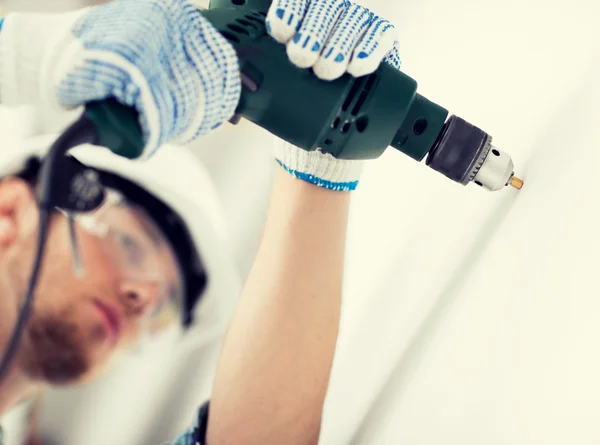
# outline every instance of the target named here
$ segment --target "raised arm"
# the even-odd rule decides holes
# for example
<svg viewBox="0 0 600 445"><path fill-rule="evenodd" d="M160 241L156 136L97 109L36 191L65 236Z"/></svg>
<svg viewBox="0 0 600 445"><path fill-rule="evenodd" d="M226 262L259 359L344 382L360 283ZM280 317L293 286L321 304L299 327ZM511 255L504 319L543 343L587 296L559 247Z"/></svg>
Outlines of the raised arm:
<svg viewBox="0 0 600 445"><path fill-rule="evenodd" d="M208 445L249 444L309 444L318 442L322 408L328 384L337 337L340 313L345 240L350 194L323 189L296 179L280 169L274 182L269 215L260 249L226 340L219 366L211 404L207 441Z"/></svg>

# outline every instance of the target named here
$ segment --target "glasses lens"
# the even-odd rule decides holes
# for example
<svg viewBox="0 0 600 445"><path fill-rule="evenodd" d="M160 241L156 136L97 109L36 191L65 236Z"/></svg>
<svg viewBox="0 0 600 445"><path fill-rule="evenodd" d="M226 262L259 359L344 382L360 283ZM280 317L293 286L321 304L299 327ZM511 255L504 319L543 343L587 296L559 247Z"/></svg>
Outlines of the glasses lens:
<svg viewBox="0 0 600 445"><path fill-rule="evenodd" d="M118 192L110 191L107 201L102 207L92 214L79 216L77 221L90 233L101 238L102 244L107 256L123 278L124 282L131 285L132 298L137 299L144 308L144 323L150 334L163 330L178 321L182 307L184 287L176 257L169 242L148 214L139 206L126 202Z"/></svg>

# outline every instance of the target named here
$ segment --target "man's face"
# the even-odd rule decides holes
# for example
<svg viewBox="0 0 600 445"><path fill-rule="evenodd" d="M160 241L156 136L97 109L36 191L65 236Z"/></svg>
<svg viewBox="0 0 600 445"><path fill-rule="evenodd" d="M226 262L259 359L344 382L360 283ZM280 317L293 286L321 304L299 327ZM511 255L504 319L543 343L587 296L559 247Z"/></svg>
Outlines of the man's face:
<svg viewBox="0 0 600 445"><path fill-rule="evenodd" d="M148 228L140 221L141 216L126 208L111 211L112 230L118 233L112 243L76 225L76 236L84 272L81 277L76 276L67 217L57 214L52 217L44 260L35 295L34 305L17 357L18 366L30 377L52 384L66 384L84 381L95 375L117 351L133 344L149 314L164 297L163 288L179 286L177 266L169 248L148 237ZM25 183L15 178L0 182L0 299L0 313L10 313L8 326L14 327L19 305L25 296L36 247L38 209L31 188ZM146 263L149 257L153 258L153 268L162 270L160 276L134 274L135 262ZM6 343L6 333L0 330L0 346ZM113 242L123 242L125 246L119 246ZM122 252L125 247L127 254L125 259Z"/></svg>

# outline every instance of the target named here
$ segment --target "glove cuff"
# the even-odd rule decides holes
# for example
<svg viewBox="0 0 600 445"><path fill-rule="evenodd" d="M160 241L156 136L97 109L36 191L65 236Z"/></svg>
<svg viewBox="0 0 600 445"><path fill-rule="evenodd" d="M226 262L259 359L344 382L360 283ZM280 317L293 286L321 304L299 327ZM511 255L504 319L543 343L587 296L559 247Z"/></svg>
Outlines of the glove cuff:
<svg viewBox="0 0 600 445"><path fill-rule="evenodd" d="M282 140L277 140L275 144L275 157L278 162L287 172L300 179L326 189L338 191L354 191L358 185L364 162L360 161L343 160L334 158L332 155L324 153L320 151L307 151L299 148Z"/></svg>

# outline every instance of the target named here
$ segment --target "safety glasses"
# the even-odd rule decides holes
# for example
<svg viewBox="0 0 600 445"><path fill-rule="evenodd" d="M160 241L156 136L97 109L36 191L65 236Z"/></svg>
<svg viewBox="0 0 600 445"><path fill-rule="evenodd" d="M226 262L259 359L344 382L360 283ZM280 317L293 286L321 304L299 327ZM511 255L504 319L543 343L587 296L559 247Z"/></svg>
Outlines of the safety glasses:
<svg viewBox="0 0 600 445"><path fill-rule="evenodd" d="M143 329L142 335L146 336L155 334L174 324L179 320L184 298L184 286L178 263L169 242L147 213L139 206L128 202L119 191L107 189L104 203L93 212L80 214L60 212L68 218L74 273L77 277L84 278L87 270L96 266L92 264L86 264L83 251L91 246L100 252L124 285L130 285L131 299L137 299L144 309L140 319Z"/></svg>

